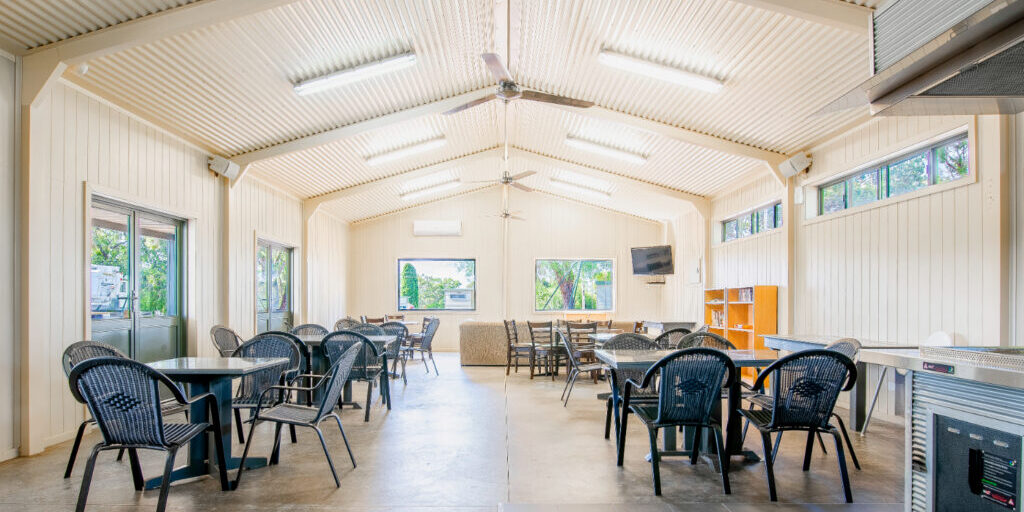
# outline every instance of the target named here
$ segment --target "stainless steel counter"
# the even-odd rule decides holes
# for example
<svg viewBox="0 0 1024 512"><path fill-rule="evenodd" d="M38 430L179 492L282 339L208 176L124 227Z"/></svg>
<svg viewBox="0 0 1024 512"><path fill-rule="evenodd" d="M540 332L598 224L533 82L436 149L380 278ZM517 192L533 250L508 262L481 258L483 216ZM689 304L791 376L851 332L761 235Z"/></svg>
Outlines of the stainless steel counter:
<svg viewBox="0 0 1024 512"><path fill-rule="evenodd" d="M862 349L861 354L861 361L865 363L883 365L918 372L962 379L1015 388L1024 389L1024 371L981 365L975 362L958 358L929 355L923 355L921 349Z"/></svg>

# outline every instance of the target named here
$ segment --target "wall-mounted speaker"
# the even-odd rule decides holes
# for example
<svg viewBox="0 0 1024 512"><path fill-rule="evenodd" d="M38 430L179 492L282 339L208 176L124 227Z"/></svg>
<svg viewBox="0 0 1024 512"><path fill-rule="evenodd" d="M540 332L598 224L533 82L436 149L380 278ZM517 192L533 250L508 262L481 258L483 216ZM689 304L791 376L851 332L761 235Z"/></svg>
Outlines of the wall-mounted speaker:
<svg viewBox="0 0 1024 512"><path fill-rule="evenodd" d="M225 158L215 155L211 155L208 159L208 165L210 170L217 174L225 177L232 181L237 178L240 169L239 165Z"/></svg>
<svg viewBox="0 0 1024 512"><path fill-rule="evenodd" d="M806 170L811 166L812 162L810 154L800 153L782 162L779 166L780 173L787 178L797 175L797 174Z"/></svg>

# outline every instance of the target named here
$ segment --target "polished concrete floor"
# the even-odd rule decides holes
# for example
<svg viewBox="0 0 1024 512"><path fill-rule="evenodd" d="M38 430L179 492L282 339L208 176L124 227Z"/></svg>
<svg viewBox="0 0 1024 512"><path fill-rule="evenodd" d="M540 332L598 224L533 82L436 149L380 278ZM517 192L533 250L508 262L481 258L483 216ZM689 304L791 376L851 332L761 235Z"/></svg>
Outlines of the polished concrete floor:
<svg viewBox="0 0 1024 512"><path fill-rule="evenodd" d="M426 375L419 363L409 365L409 385L395 384L390 414L376 402L369 424L362 421L362 411L346 410L342 416L359 468L351 468L338 429L325 425L325 433L341 478L341 489L335 488L314 432L299 430L298 444L284 443L280 465L244 473L239 490L222 493L216 481L207 478L172 486L168 510L389 510L454 510L526 512L670 511L730 512L773 511L895 511L903 509L903 430L877 421L869 437L853 439L864 470L851 470L855 505L844 505L834 455L816 450L810 473L800 471L804 441L797 436L784 439L776 467L780 503L769 504L762 464L732 464L732 495L722 495L719 477L706 461L694 466L679 458L662 464L663 497L652 495L650 466L645 460L647 437L641 426L631 423L626 463L621 469L614 465L614 443L603 439L604 403L594 395L608 390L606 383L579 382L567 409L558 402L563 383L545 378L529 379L528 372L505 376L502 368L460 368L455 354L439 354L440 376ZM88 437L71 480L61 479L70 443L54 446L41 455L0 463L0 510L65 511L74 507L89 447L99 439L95 432ZM90 510L154 510L157 491L134 492L127 463L114 462L115 452L106 452L99 460L89 499ZM257 429L254 454L267 454L273 432L264 425ZM161 454L144 455L143 468L147 478L162 471ZM747 446L756 447L753 434Z"/></svg>

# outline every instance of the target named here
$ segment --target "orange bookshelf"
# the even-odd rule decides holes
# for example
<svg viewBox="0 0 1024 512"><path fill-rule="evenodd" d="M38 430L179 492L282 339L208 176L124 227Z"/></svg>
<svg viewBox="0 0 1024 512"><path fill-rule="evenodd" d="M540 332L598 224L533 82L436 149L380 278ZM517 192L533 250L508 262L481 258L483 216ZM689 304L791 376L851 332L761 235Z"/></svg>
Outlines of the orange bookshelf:
<svg viewBox="0 0 1024 512"><path fill-rule="evenodd" d="M704 290L705 320L711 332L724 336L739 349L765 349L762 335L777 333L777 303L778 291L776 286L749 286L743 287ZM755 377L753 369L744 369L744 377Z"/></svg>

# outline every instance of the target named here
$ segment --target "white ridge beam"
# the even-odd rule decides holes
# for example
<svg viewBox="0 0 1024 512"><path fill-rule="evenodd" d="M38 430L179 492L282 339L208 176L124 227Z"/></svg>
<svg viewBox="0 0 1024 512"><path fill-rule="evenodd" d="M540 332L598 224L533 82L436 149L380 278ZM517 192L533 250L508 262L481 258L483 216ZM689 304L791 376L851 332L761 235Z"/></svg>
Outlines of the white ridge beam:
<svg viewBox="0 0 1024 512"><path fill-rule="evenodd" d="M732 0L739 3L801 19L868 36L871 32L873 9L866 7L860 6L839 0Z"/></svg>

